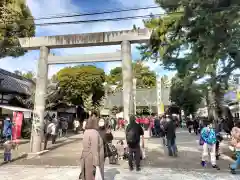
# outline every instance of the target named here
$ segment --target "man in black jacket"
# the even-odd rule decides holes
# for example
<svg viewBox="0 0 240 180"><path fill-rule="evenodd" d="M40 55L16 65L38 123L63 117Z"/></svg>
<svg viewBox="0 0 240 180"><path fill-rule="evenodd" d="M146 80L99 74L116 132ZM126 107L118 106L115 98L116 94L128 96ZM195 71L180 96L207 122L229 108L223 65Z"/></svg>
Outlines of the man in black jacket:
<svg viewBox="0 0 240 180"><path fill-rule="evenodd" d="M172 118L168 115L167 114L166 121L166 125L165 129L167 141L168 150L169 156L177 156L176 138L176 125Z"/></svg>
<svg viewBox="0 0 240 180"><path fill-rule="evenodd" d="M128 145L129 153L128 161L129 163L129 168L132 172L133 168L133 156L134 154L136 165L136 170L138 171L142 170L140 168L140 158L141 154L140 143L140 136L142 136L142 145L144 148L144 132L142 127L138 124L136 122L135 116L131 116L130 118L130 122L126 129L126 140Z"/></svg>

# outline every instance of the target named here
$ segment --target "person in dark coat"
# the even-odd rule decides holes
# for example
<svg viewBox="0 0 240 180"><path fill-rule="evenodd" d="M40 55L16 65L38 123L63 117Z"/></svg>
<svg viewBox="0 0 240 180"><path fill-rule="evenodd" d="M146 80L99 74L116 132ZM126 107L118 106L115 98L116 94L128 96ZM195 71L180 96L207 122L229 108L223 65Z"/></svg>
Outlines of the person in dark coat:
<svg viewBox="0 0 240 180"><path fill-rule="evenodd" d="M158 137L160 136L160 120L157 116L154 120L154 129L153 127L154 130L153 131L155 136Z"/></svg>
<svg viewBox="0 0 240 180"><path fill-rule="evenodd" d="M110 128L106 127L107 125L104 119L100 119L99 122L99 133L103 141L103 144L105 148L104 149L104 158L105 158L109 157L109 159L111 155L108 148L105 147L108 146L107 144L112 142L113 138L113 136L110 130Z"/></svg>
<svg viewBox="0 0 240 180"><path fill-rule="evenodd" d="M140 138L142 135L142 145L144 148L144 133L143 129L140 125L136 123L136 119L135 116L131 115L130 117L130 121L126 129L126 137L129 153L128 162L130 171L134 170L133 169L133 161L135 158L136 170L139 171L141 170L140 166L141 154L140 142L141 138Z"/></svg>
<svg viewBox="0 0 240 180"><path fill-rule="evenodd" d="M166 120L166 127L165 129L167 141L168 152L169 156L177 156L177 152L176 139L176 125L171 117L167 115Z"/></svg>
<svg viewBox="0 0 240 180"><path fill-rule="evenodd" d="M189 119L188 119L186 123L189 133L193 132L192 131L193 122Z"/></svg>
<svg viewBox="0 0 240 180"><path fill-rule="evenodd" d="M199 122L195 119L194 118L193 125L193 129L195 134L198 135Z"/></svg>

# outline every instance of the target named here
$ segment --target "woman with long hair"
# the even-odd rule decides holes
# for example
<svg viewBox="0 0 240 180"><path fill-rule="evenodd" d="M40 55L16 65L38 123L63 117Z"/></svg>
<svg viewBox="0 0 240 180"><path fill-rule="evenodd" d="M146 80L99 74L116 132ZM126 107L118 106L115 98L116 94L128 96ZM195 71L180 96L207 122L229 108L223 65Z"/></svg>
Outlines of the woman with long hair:
<svg viewBox="0 0 240 180"><path fill-rule="evenodd" d="M98 168L100 168L102 179L104 179L104 148L103 141L99 133L99 128L98 124L99 120L94 116L91 116L86 123L85 130L83 137L83 149L81 159L81 173L79 177L79 179L84 180L93 180L95 176L96 170Z"/></svg>
<svg viewBox="0 0 240 180"><path fill-rule="evenodd" d="M110 124L106 120L102 119L100 119L99 122L99 131L101 138L102 136L104 147L104 159L109 158L109 163L112 164L116 164L117 162L117 151L116 147L112 144L113 136L111 130Z"/></svg>

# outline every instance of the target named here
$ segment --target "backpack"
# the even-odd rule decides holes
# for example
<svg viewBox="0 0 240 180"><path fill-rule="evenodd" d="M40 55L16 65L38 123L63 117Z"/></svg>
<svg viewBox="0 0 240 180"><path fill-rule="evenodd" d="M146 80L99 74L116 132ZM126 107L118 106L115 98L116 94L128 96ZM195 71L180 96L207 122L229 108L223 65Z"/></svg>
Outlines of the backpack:
<svg viewBox="0 0 240 180"><path fill-rule="evenodd" d="M138 137L135 129L133 128L131 128L126 134L126 138L127 144L137 144L139 140L139 137Z"/></svg>

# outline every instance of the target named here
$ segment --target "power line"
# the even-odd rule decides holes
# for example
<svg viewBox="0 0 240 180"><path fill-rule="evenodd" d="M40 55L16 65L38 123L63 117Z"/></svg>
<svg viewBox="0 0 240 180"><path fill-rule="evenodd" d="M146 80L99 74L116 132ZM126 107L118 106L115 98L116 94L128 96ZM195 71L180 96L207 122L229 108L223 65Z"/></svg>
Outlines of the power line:
<svg viewBox="0 0 240 180"><path fill-rule="evenodd" d="M146 15L137 16L119 17L115 18L97 19L84 20L68 21L57 22L41 23L35 24L35 26L45 26L56 25L73 24L90 23L98 22L115 21L129 20L136 19L156 18L164 15L169 15L173 14L184 13L184 11L180 11L178 12L172 12L156 14ZM225 10L235 8L240 8L240 6L229 6L231 7L217 8L213 9L216 11L216 10L220 11L221 10ZM206 9L202 9L204 10L195 10L199 12L203 11L206 11ZM2 24L3 26L10 25L12 24ZM13 32L17 32L19 31L10 30ZM5 29L7 28L1 27L0 28L1 29ZM138 9L140 8L135 8Z"/></svg>
<svg viewBox="0 0 240 180"><path fill-rule="evenodd" d="M113 18L99 19L83 20L69 21L55 22L43 23L35 24L35 26L42 26L57 25L72 24L89 23L99 22L114 21L130 20L133 19L143 19L150 18L154 16L154 17L158 17L162 15L165 15L163 14L154 14L152 15L147 15L137 16L133 16L117 18Z"/></svg>
<svg viewBox="0 0 240 180"><path fill-rule="evenodd" d="M125 9L111 10L99 12L85 13L75 13L67 15L55 15L47 17L33 18L30 19L32 20L41 20L54 19L69 18L73 17L90 16L94 15L109 14L123 12L133 11L144 10L153 9L162 8L159 6L150 6L146 7L136 8Z"/></svg>
<svg viewBox="0 0 240 180"><path fill-rule="evenodd" d="M121 12L135 11L142 10L155 9L159 8L163 8L165 7L157 6L148 6L146 7L132 8L124 9L108 10L97 12L78 13L67 14L65 15L54 15L46 17L32 18L28 18L31 20L43 20L54 19L69 18L73 17L90 16L94 15L109 14ZM214 8L215 9L224 9L233 8L237 6L228 6L230 7ZM173 5L170 7L177 7L179 6ZM27 17L26 20L28 19Z"/></svg>
<svg viewBox="0 0 240 180"><path fill-rule="evenodd" d="M34 21L43 20L57 19L66 18L80 17L85 16L91 16L96 15L109 14L123 12L133 11L144 10L153 9L162 8L159 6L148 6L146 7L133 8L125 9L108 10L98 12L94 12L80 13L74 13L62 15L61 14L49 16L45 16L37 18L30 17L28 18L23 18L22 20L28 21L29 20L36 20ZM8 22L13 22L11 21L5 21Z"/></svg>
<svg viewBox="0 0 240 180"><path fill-rule="evenodd" d="M64 15L54 15L46 17L34 18L29 18L21 19L26 21L31 20L48 20L53 19L70 18L75 17L90 16L94 15L109 14L121 12L136 11L140 10L155 9L159 8L163 8L165 7L157 6L150 6L146 7L132 8L127 9L109 10L104 11L100 12L96 12L80 13L76 13ZM228 7L214 8L214 10L225 10L234 8L238 7L239 8L240 6L230 6ZM177 12L169 12L167 13L164 14L170 14L179 13ZM208 9L203 9L201 10L195 10L198 11L204 11ZM175 5L171 7L177 7ZM210 8L209 10L211 10ZM8 22L7 20L6 22Z"/></svg>
<svg viewBox="0 0 240 180"><path fill-rule="evenodd" d="M72 24L89 23L99 22L114 21L128 20L135 19L143 19L150 18L155 17L153 18L159 17L163 15L168 15L175 14L184 13L184 11L181 11L177 12L172 12L166 13L152 14L148 15L134 16L112 18L98 19L85 20L67 21L58 22L40 23L34 25L38 26L42 26L57 25ZM230 8L240 8L240 6L236 6L238 7L219 8L213 9L216 10L226 10ZM204 11L206 10L197 10L199 12Z"/></svg>

